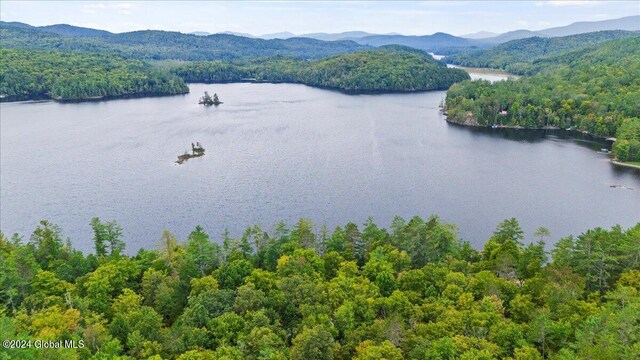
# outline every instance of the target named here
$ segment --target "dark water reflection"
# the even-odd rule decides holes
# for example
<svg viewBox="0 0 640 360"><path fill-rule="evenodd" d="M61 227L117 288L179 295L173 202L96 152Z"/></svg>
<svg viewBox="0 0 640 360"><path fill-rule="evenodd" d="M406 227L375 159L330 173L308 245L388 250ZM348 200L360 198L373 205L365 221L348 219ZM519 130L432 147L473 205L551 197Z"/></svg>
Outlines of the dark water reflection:
<svg viewBox="0 0 640 360"><path fill-rule="evenodd" d="M611 142L579 132L573 131L550 129L540 129L532 130L505 128L500 128L494 129L486 127L482 127L476 128L453 124L448 125L478 134L490 137L520 142L535 143L546 141L557 141L570 142L590 149L595 151L599 151L604 149L611 150Z"/></svg>
<svg viewBox="0 0 640 360"><path fill-rule="evenodd" d="M53 102L3 103L0 107L0 226L5 233L18 232L28 236L40 219L46 218L60 225L75 245L84 250L92 249L89 221L92 216L118 220L124 228L129 250L155 246L164 228L174 231L181 240L199 223L215 238L227 228L238 237L246 225L257 223L267 230L281 218L290 223L301 217L310 217L316 224L333 226L351 221L362 223L371 215L383 226L388 226L394 215L405 216L439 214L444 220L458 224L461 236L480 247L501 219L517 217L529 237L538 226L549 227L554 239L597 226L632 225L640 220L640 172L611 165L607 155L596 152L604 145L600 141L561 131L532 132L503 129L474 129L446 124L437 107L445 92L353 96L299 85L281 84L235 84L205 85L193 84L189 95L158 98L128 99L65 105ZM206 147L206 155L177 166L173 161L197 140ZM218 92L224 105L205 109L196 103L203 91ZM636 190L609 187L616 183Z"/></svg>

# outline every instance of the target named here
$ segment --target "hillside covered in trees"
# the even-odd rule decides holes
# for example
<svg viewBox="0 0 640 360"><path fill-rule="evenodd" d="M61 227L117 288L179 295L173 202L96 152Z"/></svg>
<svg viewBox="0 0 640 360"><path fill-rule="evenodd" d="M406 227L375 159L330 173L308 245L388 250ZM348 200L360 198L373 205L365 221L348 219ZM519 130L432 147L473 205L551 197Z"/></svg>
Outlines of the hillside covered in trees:
<svg viewBox="0 0 640 360"><path fill-rule="evenodd" d="M485 81L462 82L451 87L447 94L446 105L449 120L457 123L480 126L490 126L494 124L505 126L531 128L556 128L580 130L602 137L617 137L622 140L613 145L614 156L623 161L640 161L640 75L640 35L611 41L566 53L548 57L536 62L539 69L536 75L519 79L492 83Z"/></svg>
<svg viewBox="0 0 640 360"><path fill-rule="evenodd" d="M468 74L461 70L448 68L422 51L400 47L385 47L376 49L336 56L321 60L312 61L278 57L241 61L188 62L175 65L152 63L105 54L68 51L41 51L17 49L0 49L0 95L19 98L51 98L59 100L74 100L135 95L160 95L188 93L188 88L184 82L234 82L249 78L274 82L290 82L351 92L404 92L448 89L453 83L469 79Z"/></svg>
<svg viewBox="0 0 640 360"><path fill-rule="evenodd" d="M515 219L502 221L480 252L458 239L454 227L433 216L426 220L416 216L408 221L396 216L388 232L369 220L360 228L352 222L331 232L324 228L317 232L310 220L300 220L291 230L280 222L269 235L257 226L249 227L239 240L224 235L220 245L198 226L182 244L169 231L164 231L156 250L141 250L134 256L125 256L119 224L93 218L95 253L87 255L72 248L56 225L43 220L26 242L18 235L0 237L0 338L22 341L23 349L4 348L0 355L4 359L81 359L134 358L159 359L473 359L637 359L640 355L640 223L626 231L618 226L608 230L598 228L559 240L549 254L544 249L550 233L542 227L534 234L538 241L525 246L523 233ZM73 340L78 348L37 349L34 341Z"/></svg>
<svg viewBox="0 0 640 360"><path fill-rule="evenodd" d="M140 31L116 34L88 29L58 25L53 29L31 27L25 24L2 23L0 34L2 57L0 61L0 94L10 98L52 98L60 100L73 100L135 95L156 95L186 93L188 89L184 82L234 82L249 78L272 82L291 82L352 92L403 92L446 89L454 83L469 78L464 71L445 68L445 64L434 60L430 55L422 51L400 46L391 46L361 51L369 47L346 41L329 42L305 38L262 40L223 34L200 36L160 31Z"/></svg>
<svg viewBox="0 0 640 360"><path fill-rule="evenodd" d="M61 100L71 100L112 97L131 95L162 95L187 93L189 89L180 78L165 71L138 60L125 59L121 57L103 54L51 51L36 51L16 49L0 49L0 94L10 97L25 98L51 98Z"/></svg>
<svg viewBox="0 0 640 360"><path fill-rule="evenodd" d="M492 46L483 42L451 35L446 33L439 32L431 35L396 35L392 34L380 35L372 35L354 39L357 43L374 46L395 45L402 45L442 55L447 55L478 50Z"/></svg>
<svg viewBox="0 0 640 360"><path fill-rule="evenodd" d="M367 49L368 46L349 41L323 41L306 38L277 39L271 40L256 39L224 34L201 36L176 32L149 30L115 34L107 33L83 32L81 36L71 32L53 33L37 28L18 27L9 23L2 23L0 29L0 42L4 48L22 48L38 50L65 50L114 54L129 58L148 60L171 60L200 61L225 60L262 57L283 56L304 59L317 59L344 53Z"/></svg>
<svg viewBox="0 0 640 360"><path fill-rule="evenodd" d="M402 92L447 89L454 83L469 79L469 75L460 69L448 69L444 63L435 60L428 54L422 51L400 46L386 46L370 50L340 55L320 60L309 61L279 58L273 59L260 59L252 61L232 63L224 62L200 62L186 63L175 67L171 70L188 82L202 82L209 83L238 81L244 78L256 79L257 81L290 82L354 92L372 91L379 92Z"/></svg>
<svg viewBox="0 0 640 360"><path fill-rule="evenodd" d="M519 75L532 75L541 70L542 66L536 65L540 60L550 57L564 54L571 51L585 48L589 46L617 39L638 36L638 32L612 30L587 33L562 37L549 38L537 37L530 37L507 42L486 50L457 54L446 58L447 63L463 66L501 69Z"/></svg>

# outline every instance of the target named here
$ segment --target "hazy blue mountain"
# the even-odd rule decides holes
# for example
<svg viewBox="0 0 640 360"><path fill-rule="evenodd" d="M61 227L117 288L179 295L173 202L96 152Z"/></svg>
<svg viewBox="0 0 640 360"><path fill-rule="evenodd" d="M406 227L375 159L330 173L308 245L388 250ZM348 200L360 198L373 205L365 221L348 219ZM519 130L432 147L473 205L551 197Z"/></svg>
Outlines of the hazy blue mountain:
<svg viewBox="0 0 640 360"><path fill-rule="evenodd" d="M573 23L567 26L550 28L548 29L537 31L540 35L552 37L573 35L577 34L608 30L617 30L640 31L640 15L635 16L630 16L617 19L606 20L600 21L580 22Z"/></svg>
<svg viewBox="0 0 640 360"><path fill-rule="evenodd" d="M457 52L461 49L479 49L487 46L476 40L472 40L459 37L444 33L439 32L432 35L413 36L399 35L377 35L354 39L355 42L365 45L377 46L390 45L394 44L407 46L439 54L448 54Z"/></svg>
<svg viewBox="0 0 640 360"><path fill-rule="evenodd" d="M215 34L200 31L184 34L177 32L149 30L117 34L102 30L81 27L65 24L60 24L37 27L19 22L0 22L2 28L34 30L74 38L100 38L110 44L122 45L135 40L135 46L144 46L144 41L159 41L152 57L162 59L175 56L173 48L179 43L186 48L184 57L195 59L223 58L249 55L255 57L259 54L272 55L281 55L312 58L322 55L332 55L365 49L362 45L379 46L398 44L415 48L438 54L447 55L484 49L510 41L534 37L554 37L606 30L617 30L640 31L640 16L629 16L624 18L589 22L579 22L564 26L535 31L522 29L508 32L495 36L492 32L482 31L461 37L439 32L432 35L410 36L393 33L389 34L373 34L362 31L353 31L337 33L312 33L297 35L290 32L281 32L254 36L248 33L226 32ZM330 45L299 40L288 43L251 43L242 39L259 40L288 40L302 38L310 40L334 42L339 41L349 41L356 42ZM68 39L57 45L63 48L88 48L87 44L74 43ZM164 43L159 38L170 39L177 43ZM90 47L100 48L101 44L94 42ZM302 54L303 49L308 49L311 53L307 55ZM53 44L49 43L45 48L55 48ZM201 40L190 40L186 37L195 37ZM26 42L38 43L32 39ZM235 36L227 39L223 36ZM49 38L49 42L56 42ZM233 49L236 45L239 50Z"/></svg>
<svg viewBox="0 0 640 360"><path fill-rule="evenodd" d="M276 39L287 39L295 37L297 37L297 35L290 32L278 32L276 33L264 34L256 37L258 38L267 40Z"/></svg>
<svg viewBox="0 0 640 360"><path fill-rule="evenodd" d="M0 29L0 40L2 47L38 50L70 50L101 53L106 52L132 58L156 60L224 60L261 57L284 56L305 59L317 59L366 49L370 47L351 41L334 41L330 42L307 38L298 38L265 40L225 34L215 34L207 36L199 36L168 31L146 30L113 34L106 32L108 36L93 36L83 35L77 27L73 27L72 31L59 31L64 34L52 33L50 28L14 26L3 23ZM97 29L93 34L105 34Z"/></svg>
<svg viewBox="0 0 640 360"><path fill-rule="evenodd" d="M378 34L361 31L346 31L348 32L332 33L327 33L323 32L315 33L307 33L298 35L290 32L281 32L269 34L265 34L257 37L263 39L287 39L295 37L299 37L310 38L325 41L354 40L370 36L401 35L397 33ZM237 35L251 37L251 35L239 34Z"/></svg>
<svg viewBox="0 0 640 360"><path fill-rule="evenodd" d="M74 26L66 24L56 24L54 25L50 25L38 27L37 28L44 31L61 35L68 36L97 37L114 35L108 31L82 27Z"/></svg>
<svg viewBox="0 0 640 360"><path fill-rule="evenodd" d="M25 23L19 22L8 22L0 21L0 27L9 26L19 28L25 28L29 29L30 28L34 28L34 26Z"/></svg>
<svg viewBox="0 0 640 360"><path fill-rule="evenodd" d="M521 30L517 30L504 33L494 37L481 39L480 41L492 44L499 44L511 41L516 40L533 37L536 36L540 36L540 34L534 31L522 29Z"/></svg>
<svg viewBox="0 0 640 360"><path fill-rule="evenodd" d="M361 38L369 36L374 36L379 34L370 33L361 31L348 31L350 32L332 33L311 33L300 35L300 37L314 38L315 39L326 41L345 40L345 39L352 40Z"/></svg>
<svg viewBox="0 0 640 360"><path fill-rule="evenodd" d="M460 37L468 39L482 39L494 37L495 37L501 34L492 32L485 31L481 31L473 33L462 35Z"/></svg>
<svg viewBox="0 0 640 360"><path fill-rule="evenodd" d="M528 38L536 36L541 37L557 37L575 35L600 31L617 30L636 31L640 31L640 16L630 16L621 18L600 21L580 22L576 22L566 26L550 28L537 31L525 30L517 30L504 33L494 37L486 38L479 40L492 44L499 44L514 40Z"/></svg>
<svg viewBox="0 0 640 360"><path fill-rule="evenodd" d="M67 24L57 24L37 27L25 23L17 22L6 22L0 21L0 27L4 28L6 27L36 30L65 36L82 37L97 37L114 35L109 31L75 26Z"/></svg>

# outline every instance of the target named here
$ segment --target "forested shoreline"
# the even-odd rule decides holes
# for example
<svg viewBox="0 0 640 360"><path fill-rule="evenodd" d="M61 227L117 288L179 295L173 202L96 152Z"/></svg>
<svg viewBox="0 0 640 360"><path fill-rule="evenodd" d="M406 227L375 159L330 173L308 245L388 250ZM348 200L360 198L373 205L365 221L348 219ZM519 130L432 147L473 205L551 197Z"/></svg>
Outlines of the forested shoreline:
<svg viewBox="0 0 640 360"><path fill-rule="evenodd" d="M600 31L568 36L547 38L539 37L532 37L510 41L488 49L457 54L447 57L447 62L458 66L500 69L518 75L533 75L537 73L543 68L543 64L552 56L586 48L614 40L638 36L638 32L615 30Z"/></svg>
<svg viewBox="0 0 640 360"><path fill-rule="evenodd" d="M222 61L210 62L190 62L179 64L153 64L112 55L61 51L40 51L17 49L0 49L0 93L8 98L25 99L51 98L57 100L85 100L133 96L183 94L189 92L186 82L204 82L208 83L237 82L253 79L260 81L297 83L353 93L374 92L407 92L448 89L453 83L470 78L468 74L462 70L446 68L445 64L437 61L423 51L397 46L390 46L313 61L288 58L268 58L237 62Z"/></svg>
<svg viewBox="0 0 640 360"><path fill-rule="evenodd" d="M553 237L544 227L532 234L538 241L524 245L524 234L515 218L502 221L480 251L459 239L455 227L433 216L425 220L417 216L408 221L396 216L388 230L378 227L370 218L360 227L352 222L330 231L325 227L317 229L310 220L302 219L290 228L279 222L269 234L256 226L248 227L241 238L231 238L228 233L213 241L200 225L182 243L166 230L155 249L141 249L133 256L126 256L121 227L114 221L92 220L94 254L85 254L73 248L58 226L43 220L27 241L18 235L0 237L0 337L32 345L21 349L3 349L1 359L24 358L105 359L109 358L188 359L462 359L634 359L640 356L640 223L626 230L617 225L609 230L598 228L558 240L548 253L544 243ZM34 341L72 340L82 348L36 349Z"/></svg>
<svg viewBox="0 0 640 360"><path fill-rule="evenodd" d="M478 126L498 126L528 128L551 128L568 129L587 132L595 136L616 138L613 148L613 156L620 161L640 161L640 76L640 36L634 36L585 47L568 52L552 54L535 62L535 66L539 69L533 76L493 83L486 81L463 82L452 86L447 92L446 107L449 121L465 125Z"/></svg>
<svg viewBox="0 0 640 360"><path fill-rule="evenodd" d="M0 94L9 98L14 97L19 99L48 98L59 100L83 100L129 96L187 94L189 89L182 79L168 72L141 61L127 59L112 55L54 51L37 51L1 48L0 53Z"/></svg>
<svg viewBox="0 0 640 360"><path fill-rule="evenodd" d="M461 69L448 69L444 63L433 59L430 54L403 46L384 46L374 49L340 55L324 59L310 61L285 58L270 58L239 62L191 62L169 67L173 73L190 82L218 83L223 82L234 82L246 80L264 82L280 82L295 83L356 93L367 92L407 92L437 90L446 90L454 83L469 79L469 75Z"/></svg>

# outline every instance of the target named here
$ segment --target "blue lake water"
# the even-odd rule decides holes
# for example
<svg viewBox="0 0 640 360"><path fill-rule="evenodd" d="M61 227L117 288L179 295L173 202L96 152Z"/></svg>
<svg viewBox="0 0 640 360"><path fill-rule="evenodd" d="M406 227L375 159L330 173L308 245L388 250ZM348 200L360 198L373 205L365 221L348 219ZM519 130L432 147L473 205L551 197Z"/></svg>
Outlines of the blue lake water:
<svg viewBox="0 0 640 360"><path fill-rule="evenodd" d="M258 224L268 230L280 219L292 224L300 217L310 218L319 226L325 224L331 227L351 221L362 223L371 215L381 226L388 226L394 215L427 217L433 213L459 226L460 236L480 248L501 220L516 216L529 238L537 227L546 226L553 234L551 242L570 234L576 234L593 227L630 226L640 221L640 171L613 166L606 155L597 152L604 144L584 138L573 138L564 132L533 132L466 128L447 124L437 108L445 92L354 96L295 84L192 84L189 95L66 104L49 101L0 104L0 227L6 235L17 231L27 239L41 218L59 224L75 246L89 252L92 247L90 218L115 219L122 225L129 252L155 246L165 228L183 240L198 223L216 239L227 228L237 237L247 225ZM206 149L206 155L177 166L174 160L198 140ZM204 90L218 93L224 105L207 108L196 104ZM635 190L609 187L618 184Z"/></svg>

